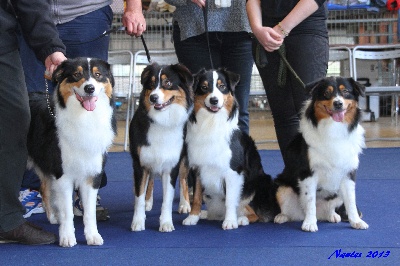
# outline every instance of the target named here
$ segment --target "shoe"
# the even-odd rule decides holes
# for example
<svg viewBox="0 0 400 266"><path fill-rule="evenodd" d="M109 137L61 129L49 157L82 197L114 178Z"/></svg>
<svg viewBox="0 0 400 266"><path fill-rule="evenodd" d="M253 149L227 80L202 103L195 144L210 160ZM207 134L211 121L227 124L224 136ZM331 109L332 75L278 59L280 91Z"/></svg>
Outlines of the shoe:
<svg viewBox="0 0 400 266"><path fill-rule="evenodd" d="M29 245L37 245L50 244L56 242L57 238L55 234L48 232L37 226L29 222L26 222L11 231L0 233L0 243L17 243Z"/></svg>
<svg viewBox="0 0 400 266"><path fill-rule="evenodd" d="M42 213L46 212L45 211L42 204L42 198L39 192L39 191L21 188L20 192L19 199L21 203L25 208L27 212L23 215L24 219L29 217L33 214Z"/></svg>
<svg viewBox="0 0 400 266"><path fill-rule="evenodd" d="M96 206L96 220L99 221L106 221L110 219L109 212L108 214L108 209L104 207L100 204L100 201L101 199L99 195L97 195ZM74 205L73 212L75 216L83 216L84 211L83 208L78 191L76 191L74 198Z"/></svg>

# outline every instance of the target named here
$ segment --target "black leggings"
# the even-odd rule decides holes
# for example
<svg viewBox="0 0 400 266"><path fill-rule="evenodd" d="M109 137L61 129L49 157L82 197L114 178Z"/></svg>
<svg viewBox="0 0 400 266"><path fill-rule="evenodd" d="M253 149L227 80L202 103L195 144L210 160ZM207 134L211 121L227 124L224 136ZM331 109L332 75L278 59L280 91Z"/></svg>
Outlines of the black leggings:
<svg viewBox="0 0 400 266"><path fill-rule="evenodd" d="M283 158L285 153L286 148L293 137L297 134L299 126L299 115L304 102L308 97L307 93L301 85L290 72L287 68L286 84L280 88L277 81L280 61L281 59L277 50L273 52L266 52L268 63L265 67L257 67L261 76L273 117L278 142ZM323 36L307 34L299 34L286 37L284 42L286 50L286 57L290 65L305 84L326 76L327 72L329 56L329 47L328 38ZM253 56L255 56L255 52L253 48Z"/></svg>

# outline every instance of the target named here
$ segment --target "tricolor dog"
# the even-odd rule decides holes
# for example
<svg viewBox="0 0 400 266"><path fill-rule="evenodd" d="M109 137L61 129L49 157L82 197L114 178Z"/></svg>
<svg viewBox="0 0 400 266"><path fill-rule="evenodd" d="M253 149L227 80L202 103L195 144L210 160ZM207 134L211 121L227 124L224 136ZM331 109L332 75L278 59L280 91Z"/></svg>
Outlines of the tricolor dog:
<svg viewBox="0 0 400 266"><path fill-rule="evenodd" d="M238 106L234 94L234 90L239 81L239 75L223 69L205 71L204 69L195 75L194 90L194 110L189 120L186 140L188 147L188 153L189 165L195 172L196 179L192 209L188 217L182 223L186 225L195 225L203 215L201 208L203 199L207 209L206 218L212 220L223 220L222 229L234 229L241 225L248 225L250 221L258 220L257 213L263 209L262 205L268 203L271 195L268 190L272 185L271 177L263 172L261 159L254 142L250 136L242 132L238 127ZM272 219L273 212L263 211L263 219Z"/></svg>
<svg viewBox="0 0 400 266"><path fill-rule="evenodd" d="M85 211L83 216L85 237L88 245L103 245L103 240L97 229L96 218L96 199L101 177L104 167L107 152L113 141L116 131L114 115L113 90L114 80L108 63L99 59L89 58L78 58L64 61L53 74L53 81L57 83L53 97L46 98L43 94L30 94L31 123L28 138L28 149L30 160L39 176L42 183L41 190L48 219L53 224L59 223L59 245L65 247L71 247L77 244L75 234L72 196L74 189L79 189Z"/></svg>
<svg viewBox="0 0 400 266"><path fill-rule="evenodd" d="M289 221L303 221L302 230L312 232L318 231L317 220L323 220L336 223L341 221L341 217L336 211L344 204L351 227L358 229L367 229L369 225L361 219L357 210L355 189L356 173L359 163L359 155L365 145L364 140L364 130L359 123L361 114L358 104L359 97L364 95L365 87L351 78L330 77L308 84L307 88L312 98L306 102L301 115L300 126L300 133L291 143L288 148L285 168L275 181L277 186L276 198L280 208L280 212L274 219L275 223L283 223Z"/></svg>
<svg viewBox="0 0 400 266"><path fill-rule="evenodd" d="M179 212L190 212L190 206L186 182L188 168L186 156L185 136L187 120L193 108L193 94L192 90L193 80L192 75L186 67L180 64L168 65L160 65L153 63L145 68L141 75L141 83L143 87L140 96L138 108L134 115L130 125L130 150L133 161L134 177L134 190L135 196L133 220L131 226L131 231L140 231L145 230L146 211L152 210L153 201L153 186L155 177L160 176L162 181L163 196L159 232L170 232L174 230L172 218L172 207L175 185L178 174L180 175L181 185L181 199Z"/></svg>

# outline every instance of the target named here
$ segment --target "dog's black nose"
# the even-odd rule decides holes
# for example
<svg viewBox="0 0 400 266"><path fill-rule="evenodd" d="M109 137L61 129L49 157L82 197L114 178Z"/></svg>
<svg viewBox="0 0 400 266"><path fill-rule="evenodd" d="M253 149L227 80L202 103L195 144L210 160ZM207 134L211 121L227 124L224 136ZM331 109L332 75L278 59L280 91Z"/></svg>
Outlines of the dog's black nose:
<svg viewBox="0 0 400 266"><path fill-rule="evenodd" d="M218 98L216 97L212 97L210 98L210 102L213 106L214 105L218 104Z"/></svg>
<svg viewBox="0 0 400 266"><path fill-rule="evenodd" d="M334 108L337 109L342 109L343 105L343 102L341 101L334 101L333 104Z"/></svg>
<svg viewBox="0 0 400 266"><path fill-rule="evenodd" d="M156 94L152 94L151 96L150 94L150 102L153 103L157 103L157 102L159 98L160 97Z"/></svg>
<svg viewBox="0 0 400 266"><path fill-rule="evenodd" d="M92 93L96 90L95 89L94 85L90 84L89 84L84 87L84 91L87 93Z"/></svg>

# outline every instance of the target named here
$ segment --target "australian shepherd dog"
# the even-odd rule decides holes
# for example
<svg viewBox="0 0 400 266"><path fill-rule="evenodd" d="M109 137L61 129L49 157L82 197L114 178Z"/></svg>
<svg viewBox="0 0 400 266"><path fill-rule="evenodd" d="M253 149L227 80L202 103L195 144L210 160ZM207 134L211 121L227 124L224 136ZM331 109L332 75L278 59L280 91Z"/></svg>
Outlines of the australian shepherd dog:
<svg viewBox="0 0 400 266"><path fill-rule="evenodd" d="M188 154L189 164L196 174L193 204L189 215L182 223L186 225L196 225L200 218L212 220L223 220L222 229L236 229L240 225L246 225L258 219L257 214L261 205L268 202L270 195L267 190L271 185L271 177L263 172L261 159L252 138L238 128L238 105L234 96L234 90L239 81L239 75L223 69L216 70L202 70L194 76L194 110L189 119L186 141L188 146ZM206 212L200 210L203 200L207 208ZM263 217L268 216L267 212L263 212Z"/></svg>
<svg viewBox="0 0 400 266"><path fill-rule="evenodd" d="M28 149L30 161L42 181L41 190L48 219L53 224L59 223L59 245L65 247L71 247L77 244L75 234L72 196L74 189L79 189L84 209L84 233L88 245L103 245L103 240L97 229L96 218L96 198L104 167L107 152L113 141L116 131L114 115L113 90L114 80L108 63L99 59L89 58L77 58L64 61L53 74L53 81L57 84L52 98L34 93L30 95L31 122L28 137Z"/></svg>
<svg viewBox="0 0 400 266"><path fill-rule="evenodd" d="M306 102L301 114L300 125L300 133L294 139L289 146L286 153L286 164L284 170L275 180L277 187L276 198L280 208L280 212L274 219L275 223L283 223L289 221L303 221L301 229L305 231L314 232L318 231L317 220L322 220L337 223L341 221L341 216L336 212L344 205L351 227L358 229L367 229L369 225L361 219L356 206L356 198L355 189L356 173L359 163L359 155L365 145L363 127L359 124L361 115L358 103L359 96L364 96L365 87L351 78L329 77L317 81L307 85L307 89L312 97Z"/></svg>
<svg viewBox="0 0 400 266"><path fill-rule="evenodd" d="M181 182L186 182L187 172L186 146L184 141L187 121L193 107L193 94L192 90L193 78L189 70L181 64L167 65L160 65L153 63L145 68L141 75L141 83L143 87L140 96L138 108L134 115L130 125L129 135L130 143L130 152L133 160L134 178L134 190L135 196L133 220L131 226L131 231L140 231L145 230L145 211L152 210L153 200L153 186L155 177L160 176L162 181L163 198L159 231L164 232L170 232L174 230L172 218L172 207L176 180L179 173ZM181 199L179 212L190 212L190 206L187 185L181 183Z"/></svg>

